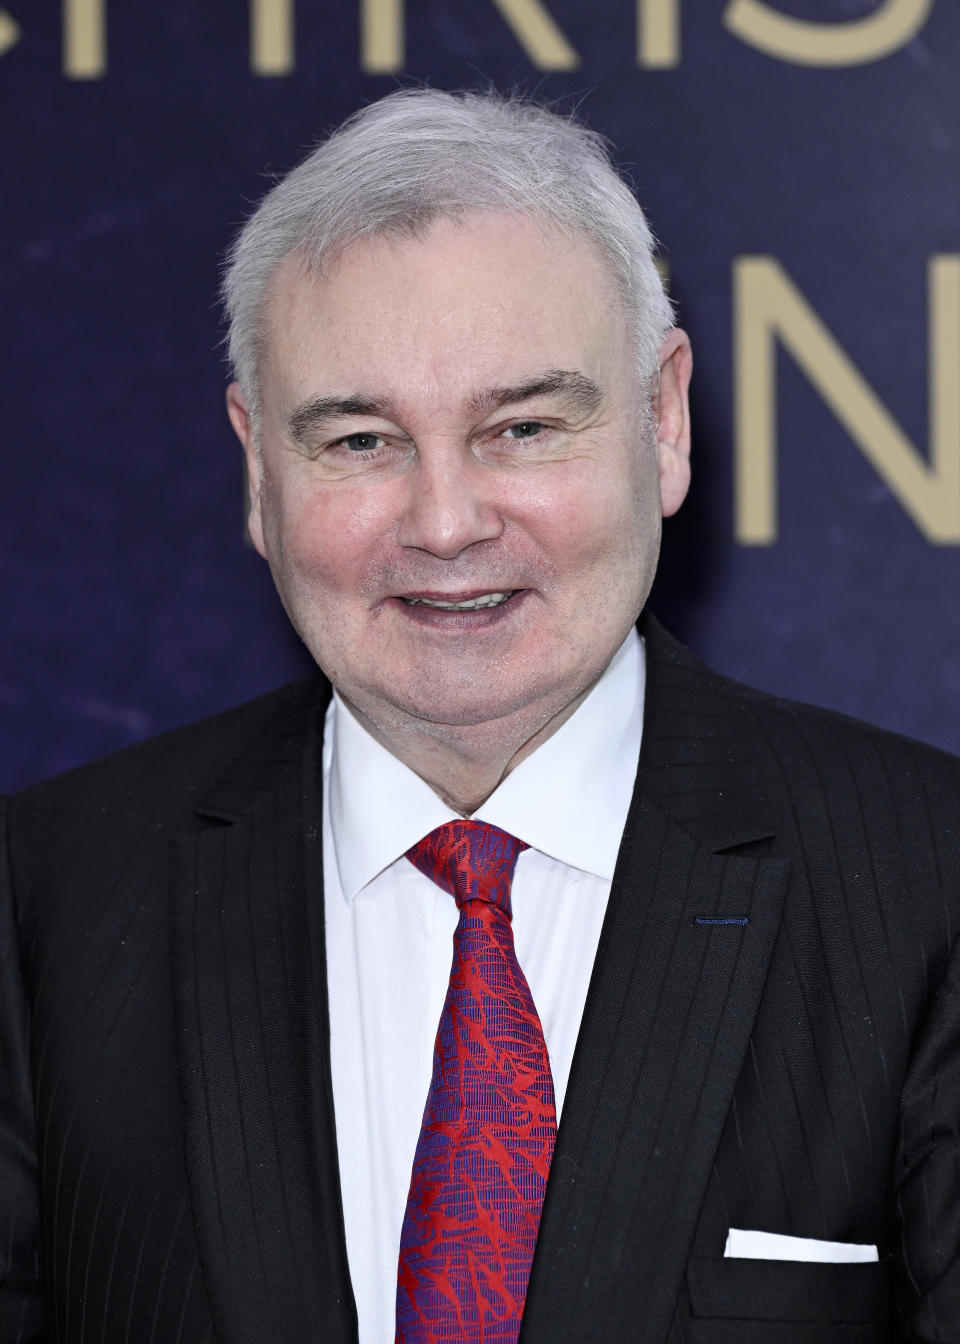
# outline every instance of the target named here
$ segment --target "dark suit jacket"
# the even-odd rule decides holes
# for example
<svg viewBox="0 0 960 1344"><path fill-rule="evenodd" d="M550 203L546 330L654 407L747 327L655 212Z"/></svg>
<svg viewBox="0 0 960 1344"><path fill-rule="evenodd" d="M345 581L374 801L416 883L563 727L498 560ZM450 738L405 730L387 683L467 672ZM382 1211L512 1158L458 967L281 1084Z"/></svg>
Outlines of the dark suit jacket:
<svg viewBox="0 0 960 1344"><path fill-rule="evenodd" d="M960 1339L960 761L822 711L774 700L719 678L648 622L648 694L641 762L562 1116L522 1331L524 1344L596 1342L784 1344ZM312 680L83 769L10 800L3 867L0 1134L0 1339L139 1344L314 1344L355 1339L355 1315L344 1246L328 1058L319 783L320 737L328 688ZM876 1265L820 1265L722 1259L729 1226L880 1246Z"/></svg>

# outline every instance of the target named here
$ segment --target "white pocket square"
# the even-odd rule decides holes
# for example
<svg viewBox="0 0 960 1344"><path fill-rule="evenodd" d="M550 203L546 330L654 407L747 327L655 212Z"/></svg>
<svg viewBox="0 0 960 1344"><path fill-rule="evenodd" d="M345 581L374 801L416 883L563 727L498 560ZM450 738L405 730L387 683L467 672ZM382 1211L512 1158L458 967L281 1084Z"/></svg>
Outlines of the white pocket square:
<svg viewBox="0 0 960 1344"><path fill-rule="evenodd" d="M724 1250L724 1257L731 1258L836 1263L858 1263L878 1261L878 1251L875 1245L834 1242L759 1231L730 1228Z"/></svg>

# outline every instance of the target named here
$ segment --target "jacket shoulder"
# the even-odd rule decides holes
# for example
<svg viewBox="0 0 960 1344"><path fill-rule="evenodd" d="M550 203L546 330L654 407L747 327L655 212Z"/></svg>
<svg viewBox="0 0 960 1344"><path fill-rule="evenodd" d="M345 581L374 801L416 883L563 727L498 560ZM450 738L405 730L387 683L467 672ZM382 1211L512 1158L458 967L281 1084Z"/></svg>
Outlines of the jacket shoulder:
<svg viewBox="0 0 960 1344"><path fill-rule="evenodd" d="M168 833L182 823L213 783L233 774L239 777L297 753L309 726L314 707L326 699L329 687L319 675L291 683L256 699L111 754L26 789L8 800L12 857L32 861L50 850L87 848L131 818L155 832Z"/></svg>
<svg viewBox="0 0 960 1344"><path fill-rule="evenodd" d="M749 724L759 729L761 737L775 754L784 750L792 757L798 752L816 756L833 744L833 750L871 748L880 758L915 762L917 766L960 781L960 757L936 746L819 705L779 696L718 673L700 660L691 650L655 623L653 629L647 631L648 660L654 662L663 692L677 705L695 713L698 707L714 714L723 706L742 729Z"/></svg>
<svg viewBox="0 0 960 1344"><path fill-rule="evenodd" d="M741 830L737 816L761 817L790 853L832 853L855 856L856 864L877 866L896 859L901 868L938 889L960 916L960 759L947 751L825 708L773 695L719 675L654 623L647 631L648 692L642 757L644 777L672 815L708 843ZM734 824L717 824L720 815Z"/></svg>

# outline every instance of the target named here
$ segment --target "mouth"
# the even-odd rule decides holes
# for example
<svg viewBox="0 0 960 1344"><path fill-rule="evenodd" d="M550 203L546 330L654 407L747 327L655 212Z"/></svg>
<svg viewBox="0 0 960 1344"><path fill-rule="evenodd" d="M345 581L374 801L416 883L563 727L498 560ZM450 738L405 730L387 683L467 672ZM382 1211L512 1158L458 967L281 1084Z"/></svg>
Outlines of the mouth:
<svg viewBox="0 0 960 1344"><path fill-rule="evenodd" d="M403 614L406 620L426 630L457 635L478 635L484 632L502 631L503 624L512 625L515 613L519 612L531 594L530 588L475 590L455 594L436 591L417 591L396 595L387 603Z"/></svg>
<svg viewBox="0 0 960 1344"><path fill-rule="evenodd" d="M486 610L501 606L515 596L519 589L487 592L460 598L422 595L401 597L401 601L410 607L421 606L443 611L466 612Z"/></svg>

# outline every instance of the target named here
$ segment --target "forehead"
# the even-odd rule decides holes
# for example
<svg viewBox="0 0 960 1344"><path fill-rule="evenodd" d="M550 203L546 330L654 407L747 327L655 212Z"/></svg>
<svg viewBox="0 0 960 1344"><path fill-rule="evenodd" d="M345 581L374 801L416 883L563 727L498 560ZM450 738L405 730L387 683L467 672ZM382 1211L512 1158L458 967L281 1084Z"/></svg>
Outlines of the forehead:
<svg viewBox="0 0 960 1344"><path fill-rule="evenodd" d="M450 389L512 379L526 367L580 369L593 376L609 374L630 358L629 324L617 286L598 248L583 236L554 233L519 215L484 215L461 221L440 220L419 238L381 235L353 243L317 278L299 257L288 258L277 271L267 311L264 375L295 397L319 391L317 381L349 387L400 382L423 389Z"/></svg>

